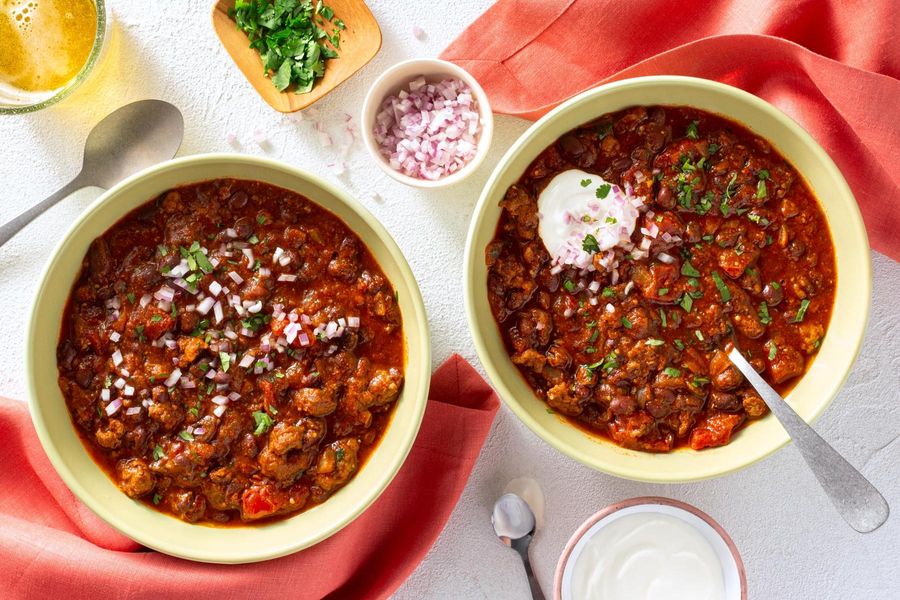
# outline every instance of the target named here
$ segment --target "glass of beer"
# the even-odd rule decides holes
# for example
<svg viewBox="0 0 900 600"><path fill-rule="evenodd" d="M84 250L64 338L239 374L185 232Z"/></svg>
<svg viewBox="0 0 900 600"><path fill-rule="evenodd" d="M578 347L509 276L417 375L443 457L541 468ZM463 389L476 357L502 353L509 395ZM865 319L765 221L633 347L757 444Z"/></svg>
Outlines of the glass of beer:
<svg viewBox="0 0 900 600"><path fill-rule="evenodd" d="M0 0L0 114L13 114L34 111L56 103L70 93L87 78L101 58L108 35L108 17L105 0Z"/></svg>

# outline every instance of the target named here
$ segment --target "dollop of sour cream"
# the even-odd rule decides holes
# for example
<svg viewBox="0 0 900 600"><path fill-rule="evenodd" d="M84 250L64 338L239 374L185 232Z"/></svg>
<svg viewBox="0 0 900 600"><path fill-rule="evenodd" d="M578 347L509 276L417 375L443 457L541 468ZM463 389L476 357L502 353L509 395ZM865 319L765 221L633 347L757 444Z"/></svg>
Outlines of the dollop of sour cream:
<svg viewBox="0 0 900 600"><path fill-rule="evenodd" d="M571 169L557 174L538 196L539 234L556 264L574 266L585 270L591 264L593 254L605 252L615 247L629 244L643 203L641 198L633 196L618 186L605 181L599 176L576 169Z"/></svg>
<svg viewBox="0 0 900 600"><path fill-rule="evenodd" d="M586 542L573 567L571 582L571 597L583 600L724 600L726 592L721 563L713 547L697 529L678 517L661 513L639 512L623 516L596 531Z"/></svg>

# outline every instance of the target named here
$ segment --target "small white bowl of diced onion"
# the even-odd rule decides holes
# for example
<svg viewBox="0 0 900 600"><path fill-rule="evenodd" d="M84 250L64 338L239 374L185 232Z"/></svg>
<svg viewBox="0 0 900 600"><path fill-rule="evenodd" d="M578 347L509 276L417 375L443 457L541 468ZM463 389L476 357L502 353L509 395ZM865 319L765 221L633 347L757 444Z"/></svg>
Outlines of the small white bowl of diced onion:
<svg viewBox="0 0 900 600"><path fill-rule="evenodd" d="M451 185L464 179L477 169L486 156L492 138L493 120L489 103L484 91L472 75L455 64L437 59L414 59L398 63L381 74L368 91L362 110L361 127L364 143L380 167L394 179L413 187L433 188Z"/></svg>

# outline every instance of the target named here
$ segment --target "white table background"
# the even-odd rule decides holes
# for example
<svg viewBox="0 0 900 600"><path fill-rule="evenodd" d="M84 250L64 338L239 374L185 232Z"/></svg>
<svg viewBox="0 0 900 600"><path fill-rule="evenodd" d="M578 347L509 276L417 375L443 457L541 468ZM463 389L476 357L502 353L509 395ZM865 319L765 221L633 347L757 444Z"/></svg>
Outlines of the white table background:
<svg viewBox="0 0 900 600"><path fill-rule="evenodd" d="M567 539L584 519L609 503L640 495L662 495L690 502L715 517L733 537L745 561L751 598L900 599L900 397L897 392L900 363L900 311L897 298L900 265L873 252L875 282L872 314L862 353L845 388L818 423L816 428L881 490L897 513L878 532L859 535L841 521L793 446L737 474L701 483L665 486L631 482L594 472L551 449L502 407L463 496L443 533L420 567L397 592L396 598L526 598L529 592L516 555L496 541L489 523L489 508L510 479L526 476L537 480L545 491L547 517L532 546L533 565L545 592L549 593L556 562ZM111 1L114 23L110 55L98 75L60 104L32 115L0 118L0 221L6 221L61 186L78 171L84 138L95 122L119 106L142 98L160 98L176 104L186 116L185 138L179 155L232 150L225 137L231 131L243 142L237 151L268 156L329 176L363 201L395 237L414 270L425 298L432 331L435 367L455 351L481 370L466 325L462 296L462 251L469 219L481 188L497 160L528 123L504 116L497 118L493 148L486 165L467 182L448 190L425 192L409 189L382 174L358 142L347 160L348 174L338 178L325 166L338 158L336 148L322 149L309 123L287 123L261 100L234 67L213 34L209 17L211 1ZM370 5L383 29L384 47L371 64L315 106L338 133L344 111L357 115L365 92L377 74L395 62L412 57L435 56L491 3L487 0L437 2L371 0ZM25 400L22 348L29 305L42 264L71 221L100 191L88 188L50 210L0 250L0 338L7 346L0 356L0 394ZM256 128L265 133L271 145L265 151L252 141ZM414 24L426 30L422 42L411 34ZM384 198L379 202L368 196L372 191Z"/></svg>

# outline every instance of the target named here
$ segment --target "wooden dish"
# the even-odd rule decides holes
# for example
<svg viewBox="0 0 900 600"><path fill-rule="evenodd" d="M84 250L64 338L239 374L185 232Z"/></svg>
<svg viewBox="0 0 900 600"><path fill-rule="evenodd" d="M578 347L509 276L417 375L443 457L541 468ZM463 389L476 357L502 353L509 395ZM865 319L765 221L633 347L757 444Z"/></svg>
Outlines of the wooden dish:
<svg viewBox="0 0 900 600"><path fill-rule="evenodd" d="M327 61L324 76L317 80L312 90L305 94L294 94L292 86L283 92L279 92L264 71L262 61L257 51L249 47L249 39L237 26L228 14L235 4L235 0L217 0L212 12L213 27L222 45L249 82L265 101L274 109L283 113L295 112L312 104L331 91L368 63L380 50L382 42L381 30L371 11L362 0L328 0L327 4L334 10L335 16L343 21L346 27L341 36L341 46L338 50L339 57ZM330 24L326 29L331 30Z"/></svg>

